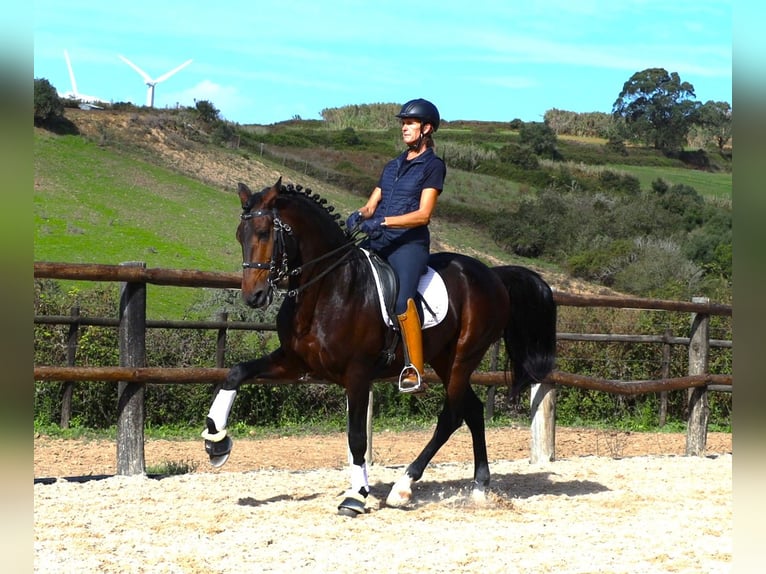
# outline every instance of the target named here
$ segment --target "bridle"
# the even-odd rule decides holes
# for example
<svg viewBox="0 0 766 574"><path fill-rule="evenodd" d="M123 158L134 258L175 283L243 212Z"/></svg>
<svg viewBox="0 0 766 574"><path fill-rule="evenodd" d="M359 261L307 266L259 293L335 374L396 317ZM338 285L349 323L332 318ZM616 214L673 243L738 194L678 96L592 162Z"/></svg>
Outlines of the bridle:
<svg viewBox="0 0 766 574"><path fill-rule="evenodd" d="M291 269L289 264L290 256L288 252L288 238L294 245L295 241L292 226L282 221L276 208L266 210L244 210L240 217L244 221L259 217L270 217L272 221L273 245L269 262L258 262L246 261L242 263L242 269L269 269L267 281L271 292L279 290L278 284L285 279L299 276L306 267L317 263L345 250L345 254L330 265L320 273L297 287L286 291L286 297L295 297L311 285L327 275L349 258L357 241L351 238L340 246L320 256L301 265Z"/></svg>

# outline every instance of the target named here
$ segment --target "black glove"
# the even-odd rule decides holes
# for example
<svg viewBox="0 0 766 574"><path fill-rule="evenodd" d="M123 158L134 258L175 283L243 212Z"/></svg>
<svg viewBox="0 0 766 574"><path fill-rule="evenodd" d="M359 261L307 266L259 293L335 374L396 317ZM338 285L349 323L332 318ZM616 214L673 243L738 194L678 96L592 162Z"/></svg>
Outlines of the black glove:
<svg viewBox="0 0 766 574"><path fill-rule="evenodd" d="M352 230L359 225L359 224L363 219L361 212L357 210L352 213L346 220L346 225L348 230Z"/></svg>
<svg viewBox="0 0 766 574"><path fill-rule="evenodd" d="M381 236L383 232L383 227L384 217L380 216L376 216L369 219L364 220L360 227L361 231L367 234L370 238L375 239Z"/></svg>

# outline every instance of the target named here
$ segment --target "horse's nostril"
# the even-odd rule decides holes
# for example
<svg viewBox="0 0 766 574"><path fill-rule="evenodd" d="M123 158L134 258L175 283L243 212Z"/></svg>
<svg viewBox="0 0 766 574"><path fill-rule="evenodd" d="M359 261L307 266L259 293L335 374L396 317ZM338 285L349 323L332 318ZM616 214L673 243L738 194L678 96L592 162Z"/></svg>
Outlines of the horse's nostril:
<svg viewBox="0 0 766 574"><path fill-rule="evenodd" d="M260 308L264 306L270 302L269 291L268 289L260 289L262 290L257 290L244 297L246 305L252 308Z"/></svg>

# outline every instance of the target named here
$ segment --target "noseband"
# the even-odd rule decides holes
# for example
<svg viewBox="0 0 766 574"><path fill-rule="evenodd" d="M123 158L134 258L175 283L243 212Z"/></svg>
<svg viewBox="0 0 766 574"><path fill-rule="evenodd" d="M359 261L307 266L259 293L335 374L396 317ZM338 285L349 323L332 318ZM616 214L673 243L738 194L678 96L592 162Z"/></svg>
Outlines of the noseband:
<svg viewBox="0 0 766 574"><path fill-rule="evenodd" d="M272 218L273 238L273 246L270 260L266 262L254 262L246 261L242 263L242 269L269 269L269 275L267 281L270 291L278 290L278 283L286 278L300 275L305 267L323 260L343 250L348 250L345 254L327 268L312 279L293 289L286 291L286 297L294 297L309 286L329 273L349 257L355 244L352 239L339 247L324 254L293 269L289 268L289 258L286 237L294 238L292 227L280 219L277 208L269 210L244 211L239 218L244 221L259 217L268 217Z"/></svg>

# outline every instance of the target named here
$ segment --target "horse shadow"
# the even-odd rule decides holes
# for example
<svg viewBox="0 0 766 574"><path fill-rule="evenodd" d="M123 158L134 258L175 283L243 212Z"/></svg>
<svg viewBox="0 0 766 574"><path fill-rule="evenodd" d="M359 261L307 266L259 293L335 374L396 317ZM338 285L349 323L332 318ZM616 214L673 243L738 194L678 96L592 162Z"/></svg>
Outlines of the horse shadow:
<svg viewBox="0 0 766 574"><path fill-rule="evenodd" d="M556 496L575 497L611 491L608 487L600 483L588 480L576 480L560 481L553 479L558 475L554 472L544 471L524 474L511 473L503 474L494 474L487 492L490 496L505 502L539 496ZM404 509L414 510L429 504L449 502L461 504L471 498L472 484L470 480L462 479L432 481L422 480L413 484L413 499ZM382 501L386 499L392 485L385 483L377 483L371 486L371 494Z"/></svg>
<svg viewBox="0 0 766 574"><path fill-rule="evenodd" d="M314 494L298 497L285 494L279 495L264 499L257 499L253 497L245 497L241 498L236 502L240 506L258 507L281 501L308 501L319 497L321 495L315 492Z"/></svg>

